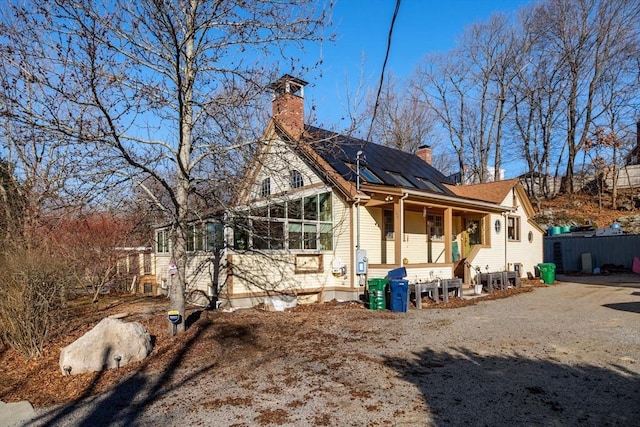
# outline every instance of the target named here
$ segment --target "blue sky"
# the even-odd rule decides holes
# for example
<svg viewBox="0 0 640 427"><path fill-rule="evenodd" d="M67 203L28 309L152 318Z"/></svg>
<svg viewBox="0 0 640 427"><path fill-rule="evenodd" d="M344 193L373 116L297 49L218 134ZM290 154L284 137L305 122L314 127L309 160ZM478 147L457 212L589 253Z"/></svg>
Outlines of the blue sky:
<svg viewBox="0 0 640 427"><path fill-rule="evenodd" d="M389 30L396 0L337 0L333 13L334 31L338 39L333 43L325 43L322 47L323 64L319 70L305 76L298 76L310 83L305 92L308 108L312 102L315 106L316 124L339 129L344 128L348 124L339 122L344 111L346 80L350 91L354 91L358 83L364 79L364 83L371 91L377 88L386 50ZM397 77L407 77L427 53L445 52L453 48L465 27L475 22L487 20L494 12L512 13L521 7L534 2L534 0L403 0L395 23L387 72L391 71Z"/></svg>

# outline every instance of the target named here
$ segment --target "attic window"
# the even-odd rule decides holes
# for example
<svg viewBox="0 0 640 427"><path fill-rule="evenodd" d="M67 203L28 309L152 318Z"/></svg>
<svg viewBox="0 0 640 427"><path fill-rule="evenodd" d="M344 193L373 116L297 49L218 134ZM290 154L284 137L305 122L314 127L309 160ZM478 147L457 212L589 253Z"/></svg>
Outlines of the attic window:
<svg viewBox="0 0 640 427"><path fill-rule="evenodd" d="M266 197L271 194L270 182L270 178L266 177L262 182L260 190L260 197Z"/></svg>
<svg viewBox="0 0 640 427"><path fill-rule="evenodd" d="M415 178L426 186L428 190L433 191L431 192L443 193L443 190L436 186L433 182L426 178L420 177L415 177Z"/></svg>
<svg viewBox="0 0 640 427"><path fill-rule="evenodd" d="M290 174L290 188L295 189L303 186L304 184L303 176L300 172L296 170L292 170Z"/></svg>
<svg viewBox="0 0 640 427"><path fill-rule="evenodd" d="M405 187L415 187L406 177L401 174L397 172L389 171L384 171L389 175L398 183Z"/></svg>

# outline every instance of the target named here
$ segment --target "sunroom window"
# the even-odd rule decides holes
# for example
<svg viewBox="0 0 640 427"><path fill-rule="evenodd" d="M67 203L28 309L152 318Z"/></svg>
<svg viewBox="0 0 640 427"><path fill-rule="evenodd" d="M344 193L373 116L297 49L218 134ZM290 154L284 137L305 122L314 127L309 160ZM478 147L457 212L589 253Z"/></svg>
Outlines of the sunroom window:
<svg viewBox="0 0 640 427"><path fill-rule="evenodd" d="M251 212L249 227L251 231L251 242L250 247L261 250L316 250L329 251L333 249L333 227L331 193L323 193L317 195L277 202L271 205L255 209Z"/></svg>

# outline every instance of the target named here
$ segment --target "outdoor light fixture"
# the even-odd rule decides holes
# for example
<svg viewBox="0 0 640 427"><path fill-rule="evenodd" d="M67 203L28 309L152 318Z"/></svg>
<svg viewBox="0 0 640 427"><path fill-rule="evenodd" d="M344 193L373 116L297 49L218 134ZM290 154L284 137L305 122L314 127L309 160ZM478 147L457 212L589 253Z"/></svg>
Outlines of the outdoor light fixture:
<svg viewBox="0 0 640 427"><path fill-rule="evenodd" d="M70 375L71 371L71 366L65 365L64 364L63 369L65 373L65 375Z"/></svg>
<svg viewBox="0 0 640 427"><path fill-rule="evenodd" d="M116 355L114 358L115 362L116 360L116 366L118 370L120 366L120 363L121 359L122 359L120 355Z"/></svg>

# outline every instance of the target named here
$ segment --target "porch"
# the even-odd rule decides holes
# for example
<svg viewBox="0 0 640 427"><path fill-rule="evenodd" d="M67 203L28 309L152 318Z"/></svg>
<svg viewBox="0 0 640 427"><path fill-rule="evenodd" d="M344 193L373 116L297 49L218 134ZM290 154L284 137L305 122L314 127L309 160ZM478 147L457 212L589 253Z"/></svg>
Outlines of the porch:
<svg viewBox="0 0 640 427"><path fill-rule="evenodd" d="M460 278L464 284L470 284L473 274L468 267L480 250L492 250L489 226L492 212L473 207L448 205L443 202L428 201L423 197L406 194L402 195L377 194L373 193L363 206L365 214L356 226L356 234L362 241L361 248L367 251L368 263L368 277L384 277L389 270L401 266L407 269L407 279L414 282Z"/></svg>

